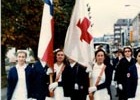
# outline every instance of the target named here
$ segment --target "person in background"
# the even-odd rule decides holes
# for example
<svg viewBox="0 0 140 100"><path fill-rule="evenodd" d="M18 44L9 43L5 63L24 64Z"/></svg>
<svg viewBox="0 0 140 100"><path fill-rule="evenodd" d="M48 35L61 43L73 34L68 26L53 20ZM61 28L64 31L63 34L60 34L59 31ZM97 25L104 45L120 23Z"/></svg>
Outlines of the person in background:
<svg viewBox="0 0 140 100"><path fill-rule="evenodd" d="M100 49L98 49L95 53L95 63L93 67L93 71L92 69L93 73L92 74L93 86L90 86L89 89L89 93L94 93L94 100L110 100L110 97L108 91L108 86L109 88L111 83L112 77L112 72L110 66L108 67L109 66L104 64L105 57L106 55L104 50Z"/></svg>
<svg viewBox="0 0 140 100"><path fill-rule="evenodd" d="M113 60L113 67L116 71L117 66L119 62L123 57L123 51L120 49L118 49L115 53L116 56Z"/></svg>
<svg viewBox="0 0 140 100"><path fill-rule="evenodd" d="M46 97L50 97L50 93L48 87L50 83L50 73L54 73L53 72L51 68L47 66L46 62L45 62L40 59L41 60L39 60L33 64L33 79L31 80L33 80L32 84L33 82L32 87L33 94L32 98L35 100L45 100Z"/></svg>
<svg viewBox="0 0 140 100"><path fill-rule="evenodd" d="M116 65L118 61L118 55L119 57L118 50L117 50L113 52L113 56L112 61L114 71L116 66Z"/></svg>
<svg viewBox="0 0 140 100"><path fill-rule="evenodd" d="M135 59L133 57L132 51L131 47L127 46L128 47L124 47L123 52L124 57L120 60L116 70L117 70L118 74L117 72L117 82L119 90L119 100L127 100L127 89L126 85L127 79L127 74L129 67L133 65L134 63L135 65Z"/></svg>
<svg viewBox="0 0 140 100"><path fill-rule="evenodd" d="M137 61L136 63L129 68L127 75L127 80L128 78L127 83L127 96L128 100L140 100L140 49L136 51L136 53L135 57Z"/></svg>
<svg viewBox="0 0 140 100"><path fill-rule="evenodd" d="M32 91L31 87L32 83L31 85L32 79L32 67L26 64L26 60L27 54L25 50L18 50L17 55L17 64L10 69L8 76L8 80L7 95L7 100L27 100L31 99L32 95Z"/></svg>
<svg viewBox="0 0 140 100"><path fill-rule="evenodd" d="M114 74L114 80L116 91L117 94L115 95L118 96L119 92L118 83L118 79L119 75L118 77L119 73L118 75L119 72L117 68L121 59L123 58L123 51L121 49L117 49L119 50L116 52L117 57L113 60L113 67L115 71Z"/></svg>

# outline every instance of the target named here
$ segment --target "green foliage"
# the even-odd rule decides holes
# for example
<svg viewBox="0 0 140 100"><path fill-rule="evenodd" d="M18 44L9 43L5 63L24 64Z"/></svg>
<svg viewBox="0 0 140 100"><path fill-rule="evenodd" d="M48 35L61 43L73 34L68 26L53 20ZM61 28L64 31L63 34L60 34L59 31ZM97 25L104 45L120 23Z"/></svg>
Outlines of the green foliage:
<svg viewBox="0 0 140 100"><path fill-rule="evenodd" d="M7 47L9 46L19 48L38 47L38 42L40 30L42 16L43 8L43 1L41 0L12 0L14 1L8 0L2 0L1 3L1 9L2 15L1 13L2 31L2 45L4 45ZM64 41L67 29L70 19L72 10L75 0L54 0L54 12L55 30L54 37L55 35L54 46L56 48L62 46L63 46Z"/></svg>
<svg viewBox="0 0 140 100"><path fill-rule="evenodd" d="M13 0L15 1L7 0L2 0L1 6L2 5L1 9L2 15L1 17L2 21L2 45L11 46L13 46L19 48L26 48L32 46L37 46L37 45L40 29L42 14L43 4L42 0ZM33 42L28 42L31 41Z"/></svg>
<svg viewBox="0 0 140 100"><path fill-rule="evenodd" d="M15 47L18 49L24 49L30 47L31 47L34 53L34 56L36 60L37 58L37 51L39 36L41 23L43 8L43 0L1 0L1 25L2 29L1 31L2 35L1 39L2 53L2 75L5 75L5 61L4 63L5 56L4 58L5 52L7 47ZM54 48L63 47L65 37L68 25L69 25L72 10L75 0L54 0L54 14L55 28L54 26L55 31L54 36Z"/></svg>
<svg viewBox="0 0 140 100"><path fill-rule="evenodd" d="M54 44L56 48L63 47L66 33L68 25L69 25L71 15L73 6L75 1L76 0L59 0L59 2L54 2L54 13L55 27L55 31L54 29L55 33L55 39L54 43L56 44ZM53 0L56 1L58 0Z"/></svg>

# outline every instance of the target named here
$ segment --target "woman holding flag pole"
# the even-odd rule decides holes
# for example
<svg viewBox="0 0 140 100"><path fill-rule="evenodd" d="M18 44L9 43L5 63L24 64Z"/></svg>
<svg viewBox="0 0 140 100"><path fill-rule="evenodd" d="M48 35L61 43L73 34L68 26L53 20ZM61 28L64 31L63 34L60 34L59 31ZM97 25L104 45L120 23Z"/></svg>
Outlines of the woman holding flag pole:
<svg viewBox="0 0 140 100"><path fill-rule="evenodd" d="M110 100L110 96L109 96L107 88L111 86L110 85L112 78L112 73L110 67L107 67L109 66L104 64L105 56L106 55L104 50L100 49L96 51L95 54L95 62L94 66L92 70L93 71L91 77L93 82L92 86L89 87L89 93L93 93L93 100Z"/></svg>
<svg viewBox="0 0 140 100"><path fill-rule="evenodd" d="M65 69L66 64L65 61L66 63L65 59L65 55L63 51L64 50L58 49L57 48L54 52L55 54L54 63L55 61L54 66L54 80L53 78L54 82L49 85L49 89L50 91L54 91L54 100L70 100L70 98L66 97L64 97L64 94L62 82L62 74L64 69Z"/></svg>

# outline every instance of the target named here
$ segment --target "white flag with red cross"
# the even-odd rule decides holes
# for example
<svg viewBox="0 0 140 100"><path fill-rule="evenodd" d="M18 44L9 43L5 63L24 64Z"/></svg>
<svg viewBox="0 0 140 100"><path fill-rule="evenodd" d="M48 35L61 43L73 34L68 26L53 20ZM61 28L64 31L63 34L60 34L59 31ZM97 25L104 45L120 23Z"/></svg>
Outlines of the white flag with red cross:
<svg viewBox="0 0 140 100"><path fill-rule="evenodd" d="M87 67L92 65L91 64L93 63L94 55L93 37L93 16L92 5L90 5L94 2L91 0L76 0L76 1L72 14L70 24L68 28L65 40L64 49L64 53L70 58Z"/></svg>

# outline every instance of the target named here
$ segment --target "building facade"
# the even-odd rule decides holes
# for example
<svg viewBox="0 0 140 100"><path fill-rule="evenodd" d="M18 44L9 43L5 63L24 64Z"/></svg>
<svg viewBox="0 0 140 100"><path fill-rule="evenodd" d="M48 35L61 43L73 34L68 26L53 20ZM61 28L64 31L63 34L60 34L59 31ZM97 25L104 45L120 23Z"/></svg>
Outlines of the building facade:
<svg viewBox="0 0 140 100"><path fill-rule="evenodd" d="M131 19L118 19L116 23L114 25L114 44L119 47L122 46L124 46L128 44L129 42L129 35L130 27L132 26L131 21Z"/></svg>
<svg viewBox="0 0 140 100"><path fill-rule="evenodd" d="M138 13L134 19L132 21L132 26L130 38L131 42L132 43L137 46L140 42L140 13Z"/></svg>

